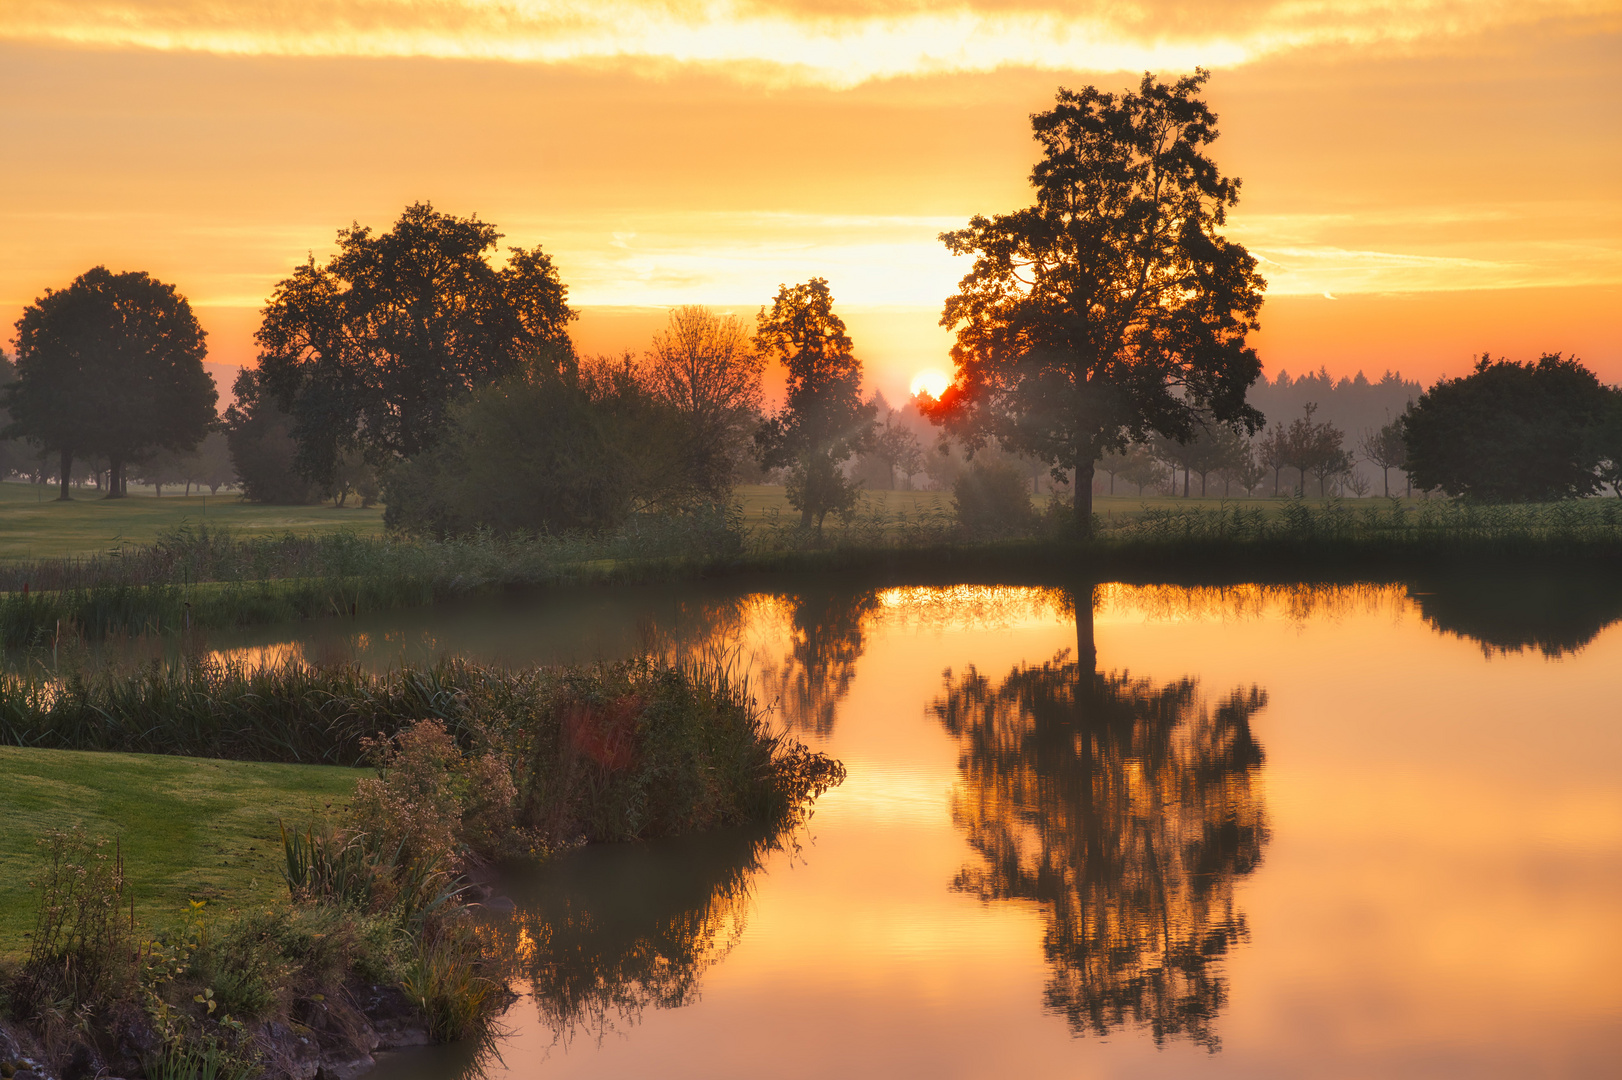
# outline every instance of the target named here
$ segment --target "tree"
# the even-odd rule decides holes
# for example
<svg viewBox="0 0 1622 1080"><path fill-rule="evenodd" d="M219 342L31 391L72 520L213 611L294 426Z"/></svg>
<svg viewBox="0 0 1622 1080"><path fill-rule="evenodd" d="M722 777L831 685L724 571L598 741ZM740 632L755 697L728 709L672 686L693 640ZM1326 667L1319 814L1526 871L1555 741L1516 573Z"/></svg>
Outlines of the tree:
<svg viewBox="0 0 1622 1080"><path fill-rule="evenodd" d="M843 320L833 313L831 293L826 279L816 278L793 287L782 285L769 312L763 306L757 318L756 349L761 355L782 357L788 373L785 407L766 420L756 437L763 465L791 469L786 493L790 504L802 512L801 527L819 529L828 512L847 513L855 504L859 487L842 473L841 464L866 445L874 422L874 409L860 398L862 363L854 357Z"/></svg>
<svg viewBox="0 0 1622 1080"><path fill-rule="evenodd" d="M890 407L881 393L876 390L867 404L879 419L878 424L864 448L860 451L855 475L865 483L872 483L887 490L894 490L897 472L907 479L910 489L910 477L923 470L923 454L918 437L906 423L901 411Z"/></svg>
<svg viewBox="0 0 1622 1080"><path fill-rule="evenodd" d="M483 527L498 533L597 531L618 525L629 511L630 467L602 417L580 387L552 377L529 379L520 377L481 389L451 408L445 436L433 447L391 468L385 479L385 522L391 529L438 536L460 535Z"/></svg>
<svg viewBox="0 0 1622 1080"><path fill-rule="evenodd" d="M231 464L246 500L259 503L301 505L319 501L322 493L317 485L299 474L294 467L298 449L292 435L293 419L262 386L258 370L244 369L233 384L234 403L227 409L224 423Z"/></svg>
<svg viewBox="0 0 1622 1080"><path fill-rule="evenodd" d="M744 322L733 315L719 316L703 306L689 305L672 308L666 330L655 336L649 354L652 384L659 395L680 413L687 429L685 457L696 485L715 503L728 499L759 418L763 359L753 350Z"/></svg>
<svg viewBox="0 0 1622 1080"><path fill-rule="evenodd" d="M190 450L202 440L213 421L217 390L201 362L206 354L205 335L186 301L173 287L141 272L115 274L97 265L61 291L49 289L17 321L17 378L6 395L12 420L6 431L60 455L61 499L66 500L75 455L104 454L110 461L109 499L125 494L125 464L150 452Z"/></svg>
<svg viewBox="0 0 1622 1080"><path fill-rule="evenodd" d="M1257 448L1257 460L1262 467L1274 473L1274 498L1280 494L1282 468L1287 467L1288 447L1288 439L1285 429L1281 424L1275 423L1259 440Z"/></svg>
<svg viewBox="0 0 1622 1080"><path fill-rule="evenodd" d="M1385 496L1390 498L1389 481L1389 470L1394 467L1403 468L1406 462L1406 454L1403 438L1402 424L1400 417L1379 428L1366 428L1360 440L1359 448L1366 460L1382 469Z"/></svg>
<svg viewBox="0 0 1622 1080"><path fill-rule="evenodd" d="M1149 446L1143 443L1132 443L1128 449L1126 463L1119 469L1121 478L1137 486L1137 493L1141 498L1144 487L1152 487L1165 482L1169 471Z"/></svg>
<svg viewBox="0 0 1622 1080"><path fill-rule="evenodd" d="M1549 501L1592 494L1599 489L1599 451L1594 437L1602 427L1614 394L1574 357L1545 353L1534 363L1520 364L1482 354L1472 375L1439 381L1418 398L1402 417L1408 473L1419 487L1490 502Z"/></svg>
<svg viewBox="0 0 1622 1080"><path fill-rule="evenodd" d="M1230 453L1216 471L1224 486L1224 496L1230 495L1233 484L1238 484L1247 496L1252 495L1265 478L1267 470L1258 459L1253 443L1235 434L1235 443Z"/></svg>
<svg viewBox="0 0 1622 1080"><path fill-rule="evenodd" d="M1281 443L1277 449L1278 459L1283 466L1295 468L1300 476L1299 494L1305 495L1307 476L1314 476L1319 480L1320 496L1327 496L1329 480L1346 472L1352 467L1353 460L1343 447L1344 435L1338 427L1328 422L1317 422L1313 419L1317 406L1309 401L1304 408L1303 415L1295 420L1283 431Z"/></svg>
<svg viewBox="0 0 1622 1080"><path fill-rule="evenodd" d="M1130 459L1127 453L1122 449L1111 448L1102 455L1095 467L1095 471L1103 471L1109 475L1109 486L1108 493L1113 496L1116 476L1122 469L1126 468Z"/></svg>
<svg viewBox="0 0 1622 1080"><path fill-rule="evenodd" d="M702 530L724 521L683 460L689 434L681 415L655 388L645 366L628 354L583 360L573 376L549 374L545 366L479 390L452 407L445 432L436 445L389 469L384 478L385 524L407 532L445 536L487 529L497 533L601 532L614 529L639 513L696 514ZM731 544L736 537L724 529L710 536L715 543Z"/></svg>
<svg viewBox="0 0 1622 1080"><path fill-rule="evenodd" d="M1594 452L1598 459L1598 476L1601 481L1611 486L1613 493L1622 498L1622 388L1613 388L1610 395L1609 407L1605 412L1603 420L1594 433Z"/></svg>
<svg viewBox="0 0 1622 1080"><path fill-rule="evenodd" d="M1158 434L1152 438L1150 444L1158 456L1169 465L1182 468L1184 472L1183 495L1189 497L1192 473L1201 476L1200 496L1206 496L1209 475L1237 460L1246 451L1246 438L1230 427L1204 418L1189 437L1175 440Z"/></svg>
<svg viewBox="0 0 1622 1080"><path fill-rule="evenodd" d="M182 459L182 478L188 484L188 494L191 485L209 488L211 494L217 494L220 487L233 483L237 477L231 460L228 438L223 430L217 429L210 432L194 451Z"/></svg>
<svg viewBox="0 0 1622 1080"><path fill-rule="evenodd" d="M261 382L291 417L300 474L329 490L345 450L359 448L378 469L432 446L443 430L451 404L476 388L522 372L528 363L573 364L565 324L575 316L554 266L541 249L512 248L506 266L498 270L488 260L502 235L490 223L438 213L426 202L409 206L390 231L379 234L357 224L338 232L338 254L320 267L312 258L276 286L256 334Z"/></svg>
<svg viewBox="0 0 1622 1080"><path fill-rule="evenodd" d="M975 266L945 306L941 324L956 329L956 377L931 416L972 441L995 436L1011 449L1040 457L1060 470L1075 468L1077 526L1085 536L1091 533L1091 492L1095 464L1104 452L1155 432L1174 439L1190 437L1203 409L1217 420L1255 431L1263 417L1244 400L1262 365L1244 338L1256 327L1264 287L1251 254L1218 233L1238 197L1239 181L1223 177L1203 149L1217 138L1216 117L1197 95L1209 76L1202 70L1169 86L1145 76L1137 93L1059 90L1056 107L1031 119L1044 155L1031 174L1037 204L1011 214L972 218L967 228L941 235L952 254L975 254Z"/></svg>
<svg viewBox="0 0 1622 1080"><path fill-rule="evenodd" d="M26 445L22 440L11 438L0 438L0 479L24 471L28 466L28 454ZM7 388L16 380L16 367L4 350L0 348L0 433L4 433L10 426L10 415L4 404L7 399Z"/></svg>
<svg viewBox="0 0 1622 1080"><path fill-rule="evenodd" d="M970 539L989 539L1021 535L1029 529L1035 517L1035 511L1023 477L1013 457L978 454L953 484L953 507L959 527Z"/></svg>

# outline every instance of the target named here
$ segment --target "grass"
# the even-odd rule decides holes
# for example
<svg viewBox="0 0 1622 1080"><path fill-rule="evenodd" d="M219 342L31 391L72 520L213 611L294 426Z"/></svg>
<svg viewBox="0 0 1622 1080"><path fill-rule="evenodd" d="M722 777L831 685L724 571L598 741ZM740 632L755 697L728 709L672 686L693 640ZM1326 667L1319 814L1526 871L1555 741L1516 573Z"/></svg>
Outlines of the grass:
<svg viewBox="0 0 1622 1080"><path fill-rule="evenodd" d="M1484 506L1443 499L1099 499L1096 538L1080 544L1066 537L1071 522L1064 506L1039 516L1027 535L970 543L938 492L875 492L850 517L829 517L822 530L801 530L780 489L749 487L734 507L634 518L613 534L513 537L480 534L447 540L411 539L330 529L306 534L242 535L201 522L160 533L152 544L106 553L0 563L0 647L57 653L63 644L294 621L413 607L490 592L574 584L642 582L731 574L869 569L919 573L1030 572L1187 579L1201 575L1303 575L1422 572L1458 563L1493 571L1553 560L1596 566L1622 551L1622 499L1598 498L1537 505Z"/></svg>
<svg viewBox="0 0 1622 1080"><path fill-rule="evenodd" d="M253 907L286 898L277 818L302 822L350 796L359 773L347 768L209 760L186 757L23 748L0 745L0 775L4 784L5 813L0 818L0 955L14 956L27 947L23 936L33 928L35 896L29 884L44 866L36 839L49 830L81 824L92 834L119 837L131 876L138 919L158 928L177 921L193 898L221 907Z"/></svg>
<svg viewBox="0 0 1622 1080"><path fill-rule="evenodd" d="M107 501L94 489L73 489L71 503L56 502L57 487L0 481L0 562L89 554L152 543L162 534L185 525L205 524L244 536L321 533L342 529L366 536L382 533L382 507L266 506L243 502L236 493L182 496L179 488L169 488L161 498L139 493L120 500Z"/></svg>

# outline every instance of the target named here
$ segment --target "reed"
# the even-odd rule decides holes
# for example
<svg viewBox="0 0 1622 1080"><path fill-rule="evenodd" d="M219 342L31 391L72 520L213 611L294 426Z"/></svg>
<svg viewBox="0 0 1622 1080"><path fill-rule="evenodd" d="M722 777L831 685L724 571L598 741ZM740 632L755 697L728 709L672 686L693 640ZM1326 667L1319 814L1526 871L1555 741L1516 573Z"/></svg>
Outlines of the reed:
<svg viewBox="0 0 1622 1080"><path fill-rule="evenodd" d="M818 531L769 512L746 530L737 508L709 507L688 514L638 517L613 534L521 537L482 533L451 539L364 537L342 532L249 539L202 527L173 530L153 545L96 555L0 566L0 648L51 650L63 643L298 621L423 606L482 593L588 583L641 582L739 572L795 572L974 560L1034 568L1089 566L1103 572L1242 571L1284 562L1296 573L1330 574L1377 565L1383 570L1421 569L1445 560L1591 559L1611 555L1622 542L1622 498L1525 505L1483 505L1454 500L1308 500L1298 497L1263 506L1247 501L1145 506L1138 512L1095 519L1095 538L1078 542L1062 505L1033 521L1029 534L988 544L965 542L949 510L892 508L873 498L847 518L832 518Z"/></svg>
<svg viewBox="0 0 1622 1080"><path fill-rule="evenodd" d="M263 666L212 660L152 664L132 672L103 671L54 680L39 672L0 677L0 742L19 746L184 755L254 761L358 765L367 760L374 739L391 739L422 721L437 720L465 749L496 755L507 765L518 789L522 826L548 843L647 837L761 819L797 804L842 778L839 766L770 728L744 683L724 663L673 667L646 660L587 668L513 669L448 659L374 674L352 664L314 665L295 660ZM307 878L317 839L310 836L299 854Z"/></svg>

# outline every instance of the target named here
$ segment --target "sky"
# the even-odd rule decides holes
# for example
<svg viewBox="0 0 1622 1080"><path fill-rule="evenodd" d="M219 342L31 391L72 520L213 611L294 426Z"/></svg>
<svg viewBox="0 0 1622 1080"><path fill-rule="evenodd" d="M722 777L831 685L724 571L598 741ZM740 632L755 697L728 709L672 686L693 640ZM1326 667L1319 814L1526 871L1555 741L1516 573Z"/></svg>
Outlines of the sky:
<svg viewBox="0 0 1622 1080"><path fill-rule="evenodd" d="M1473 355L1577 354L1610 382L1622 382L1622 3L1593 0L1171 0L1167 3L891 0L277 0L0 0L0 341L28 302L96 264L147 271L178 286L210 333L210 362L225 388L236 365L254 363L253 328L273 285L309 256L329 257L337 230L354 222L385 229L411 201L496 223L508 244L543 245L582 312L574 337L587 353L643 349L672 304L701 303L749 317L784 284L826 276L874 387L897 399L919 369L950 368L940 306L969 268L936 239L974 214L1008 212L1031 202L1029 114L1050 106L1057 86L1128 89L1148 70L1167 80L1204 65L1222 133L1211 153L1244 187L1227 232L1257 254L1270 287L1256 344L1267 371L1401 372L1424 382L1469 371Z"/></svg>

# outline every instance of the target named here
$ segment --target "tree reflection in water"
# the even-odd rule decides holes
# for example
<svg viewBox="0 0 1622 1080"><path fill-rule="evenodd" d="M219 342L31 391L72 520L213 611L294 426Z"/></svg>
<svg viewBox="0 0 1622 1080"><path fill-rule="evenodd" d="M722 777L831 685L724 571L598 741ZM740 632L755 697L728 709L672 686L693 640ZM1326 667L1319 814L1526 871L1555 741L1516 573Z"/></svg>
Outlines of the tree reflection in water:
<svg viewBox="0 0 1622 1080"><path fill-rule="evenodd" d="M1475 640L1485 655L1518 653L1534 648L1550 660L1581 651L1601 632L1622 618L1622 584L1613 576L1542 571L1513 577L1433 577L1408 585L1408 595L1417 602L1422 617L1440 632Z"/></svg>
<svg viewBox="0 0 1622 1080"><path fill-rule="evenodd" d="M961 871L954 886L988 900L1035 900L1047 911L1044 951L1052 968L1045 1003L1066 1016L1075 1032L1102 1035L1129 1024L1149 1029L1156 1042L1183 1037L1216 1051L1216 1019L1228 992L1219 960L1249 933L1234 899L1235 881L1259 866L1268 836L1259 773L1265 755L1250 731L1250 719L1267 701L1261 689L1237 690L1211 709L1192 677L1159 685L1126 672L1099 673L1091 661L1091 611L1079 618L1078 644L1087 662L1076 664L1067 651L1039 666L1018 666L997 684L973 669L947 682L932 709L961 746L961 781L952 812L983 861Z"/></svg>
<svg viewBox="0 0 1622 1080"><path fill-rule="evenodd" d="M565 1043L581 1032L599 1039L617 1027L636 1023L645 1009L679 1008L697 1001L702 974L725 956L741 935L751 900L750 881L769 852L792 841L787 825L771 831L730 829L650 844L601 845L561 855L525 879L510 883L518 911L510 926L522 971L529 981L542 1020Z"/></svg>
<svg viewBox="0 0 1622 1080"><path fill-rule="evenodd" d="M873 591L846 592L814 591L783 597L791 609L789 624L790 649L780 664L762 666L762 681L769 694L773 695L789 729L826 738L834 728L838 707L848 693L865 646L862 621L880 605Z"/></svg>

